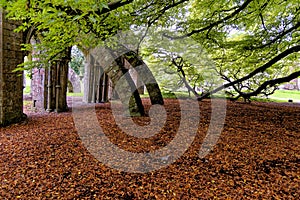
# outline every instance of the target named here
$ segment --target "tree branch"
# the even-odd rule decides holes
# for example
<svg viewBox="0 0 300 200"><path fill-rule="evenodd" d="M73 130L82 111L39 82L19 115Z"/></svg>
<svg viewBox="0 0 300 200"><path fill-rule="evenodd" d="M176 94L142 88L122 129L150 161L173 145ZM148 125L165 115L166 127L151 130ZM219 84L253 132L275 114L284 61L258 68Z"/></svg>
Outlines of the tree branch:
<svg viewBox="0 0 300 200"><path fill-rule="evenodd" d="M174 1L173 4L168 5L164 7L164 8L154 14L156 14L156 17L148 22L149 27L151 25L161 17L164 13L170 9L175 7L179 5L188 1L190 0L181 0L175 3Z"/></svg>
<svg viewBox="0 0 300 200"><path fill-rule="evenodd" d="M133 0L119 0L117 1L108 3L108 8L102 8L102 10L100 10L94 12L98 15L102 15L110 12L119 8L120 7L127 5L133 2ZM80 13L82 13L79 10L75 10ZM92 11L93 12L87 13L90 14L95 11ZM71 7L70 10L73 10Z"/></svg>
<svg viewBox="0 0 300 200"><path fill-rule="evenodd" d="M230 19L234 17L247 7L253 0L246 0L241 6L232 13L225 17L200 29L191 31L191 32L181 36L175 36L177 37L167 35L165 34L164 36L170 39L180 39L184 38L189 37L197 33L199 33L210 29L214 27L219 25L220 24L225 22Z"/></svg>
<svg viewBox="0 0 300 200"><path fill-rule="evenodd" d="M269 86L272 87L278 84L279 84L283 83L288 82L300 76L300 71L298 71L293 73L288 76L275 79L271 80L269 80L265 82L259 87L254 91L249 93L244 93L242 92L240 93L242 97L247 98L249 98L253 96L257 96L259 94L265 89Z"/></svg>
<svg viewBox="0 0 300 200"><path fill-rule="evenodd" d="M179 76L187 89L188 89L189 93L191 92L196 96L194 97L199 98L200 96L196 91L195 89L191 87L186 78L186 75L184 69L183 71L184 62L183 58L180 56L175 57L177 58L172 58L171 62L172 62L173 65L177 67L177 71L182 74L181 75L181 77L179 73ZM179 63L175 61L178 59L179 59Z"/></svg>
<svg viewBox="0 0 300 200"><path fill-rule="evenodd" d="M129 4L133 2L133 0L119 0L117 1L108 3L108 5L109 9L106 8L102 9L102 13L99 14L103 14L109 12L125 5Z"/></svg>
<svg viewBox="0 0 300 200"><path fill-rule="evenodd" d="M204 94L200 97L197 99L200 101L208 97L213 94L218 92L225 88L227 88L239 83L240 83L251 78L257 74L261 72L263 72L277 62L287 56L293 53L300 51L300 45L299 45L292 47L279 54L272 59L268 62L260 67L256 69L250 73L248 75L236 80L223 85L211 91Z"/></svg>
<svg viewBox="0 0 300 200"><path fill-rule="evenodd" d="M261 49L270 45L274 43L278 40L282 38L286 35L290 33L300 27L300 23L299 21L296 25L290 28L289 29L282 32L276 37L265 44L264 44L260 46L255 47L255 46L251 48L251 50L254 49Z"/></svg>

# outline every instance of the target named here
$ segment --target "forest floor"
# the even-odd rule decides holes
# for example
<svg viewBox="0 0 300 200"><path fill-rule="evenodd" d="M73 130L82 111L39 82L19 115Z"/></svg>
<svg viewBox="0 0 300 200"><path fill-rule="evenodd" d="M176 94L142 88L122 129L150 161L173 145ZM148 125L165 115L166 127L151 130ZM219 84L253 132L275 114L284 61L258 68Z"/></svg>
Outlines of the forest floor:
<svg viewBox="0 0 300 200"><path fill-rule="evenodd" d="M300 104L289 104L253 102L249 104L238 102L227 102L226 118L222 132L212 151L204 157L199 156L199 151L208 129L210 122L211 105L209 99L199 103L200 111L193 107L183 109L195 115L201 113L200 121L196 118L190 117L183 128L188 130L189 126L197 125L196 137L185 153L174 162L158 170L146 173L138 173L126 172L112 168L95 158L87 149L91 148L84 145L83 140L78 132L72 111L64 113L37 113L28 106L24 109L29 118L22 123L0 128L0 199L22 199L26 200L37 199L214 199L300 199ZM152 152L165 146L173 140L179 128L181 116L177 100L171 99L165 101L167 120L160 132L150 138L136 138L124 132L117 126L109 103L95 105L98 122L108 139L118 147L127 151L138 153ZM134 118L135 123L142 124L149 123L149 117ZM84 124L88 116L83 109L79 119ZM149 100L144 100L145 106L149 108ZM112 153L112 159L116 156Z"/></svg>

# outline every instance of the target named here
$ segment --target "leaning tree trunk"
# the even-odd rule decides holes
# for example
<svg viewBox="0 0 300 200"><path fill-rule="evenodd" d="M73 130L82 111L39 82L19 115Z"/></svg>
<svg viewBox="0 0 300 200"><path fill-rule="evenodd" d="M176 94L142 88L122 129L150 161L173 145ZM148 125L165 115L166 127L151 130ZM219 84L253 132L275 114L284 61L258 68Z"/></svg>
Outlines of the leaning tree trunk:
<svg viewBox="0 0 300 200"><path fill-rule="evenodd" d="M120 57L116 57L113 52L105 51L108 49L95 49L91 52L85 52L86 62L85 68L84 95L84 102L91 103L91 102L96 103L94 100L104 96L108 93L108 89L104 89L101 87L107 87L108 81L108 77L111 81L112 87L117 93L122 103L124 108L128 108L129 113L126 113L126 115L135 116L141 116L145 115L144 108L142 102L135 85L125 65L124 59ZM100 88L99 93L102 92L100 95L94 92L98 88ZM105 77L106 80L101 81L101 77Z"/></svg>
<svg viewBox="0 0 300 200"><path fill-rule="evenodd" d="M129 113L130 116L141 116L145 115L143 104L136 86L130 75L128 71L130 70L125 67L125 61L123 57L122 56L116 59L115 60L115 64L105 68L104 70L105 72L110 78L112 82L113 86L116 90L121 101L124 106L128 105Z"/></svg>
<svg viewBox="0 0 300 200"><path fill-rule="evenodd" d="M140 79L145 85L147 90L148 91L151 102L152 105L156 104L163 105L164 103L160 88L159 87L151 71L150 70L141 58L138 57L138 56L135 52L131 51L128 52L124 54L124 56L126 59L137 72Z"/></svg>
<svg viewBox="0 0 300 200"><path fill-rule="evenodd" d="M112 82L113 87L117 90L118 95L121 100L123 105L125 106L129 105L129 111L131 116L140 116L145 114L144 109L139 93L138 89L128 72L129 68L124 65L126 60L134 69L137 73L140 80L144 83L149 94L152 105L157 104L163 105L164 104L162 95L158 85L152 73L144 62L140 59L136 53L127 49L121 53L108 48L97 48L92 50L87 58L88 63L87 64L88 68L92 68L97 65L101 66L104 70L104 72L108 75Z"/></svg>

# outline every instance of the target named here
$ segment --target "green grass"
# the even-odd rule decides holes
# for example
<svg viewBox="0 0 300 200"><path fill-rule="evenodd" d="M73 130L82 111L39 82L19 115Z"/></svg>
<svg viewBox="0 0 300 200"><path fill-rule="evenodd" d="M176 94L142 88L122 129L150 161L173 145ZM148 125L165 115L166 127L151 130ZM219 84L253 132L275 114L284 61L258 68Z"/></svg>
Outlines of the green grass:
<svg viewBox="0 0 300 200"><path fill-rule="evenodd" d="M280 103L287 102L287 100L278 99L270 98L271 97L267 98L255 97L253 97L252 96L251 101L264 102L275 102Z"/></svg>
<svg viewBox="0 0 300 200"><path fill-rule="evenodd" d="M283 99L287 99L300 100L300 91L292 90L277 90L274 94L269 97L269 98L273 99L274 97L274 99L278 98Z"/></svg>
<svg viewBox="0 0 300 200"><path fill-rule="evenodd" d="M23 102L23 106L28 106L32 104L32 101L24 100Z"/></svg>
<svg viewBox="0 0 300 200"><path fill-rule="evenodd" d="M292 99L294 101L300 101L300 91L290 90L277 90L274 94L269 96L269 98L264 98L254 97L250 99L254 101L274 102L287 102L288 99ZM174 92L162 91L163 98L189 98L188 92ZM83 92L79 93L67 93L67 96L81 97L83 96ZM23 94L29 94L30 92L30 86L26 86L26 87L23 92L25 93ZM140 96L143 98L149 98L149 94L148 93L146 93ZM194 97L192 93L191 95L193 97ZM214 95L218 97L220 96L216 95Z"/></svg>
<svg viewBox="0 0 300 200"><path fill-rule="evenodd" d="M189 96L188 92L174 92L162 91L162 94L163 98L172 98L170 99L179 98L189 98ZM141 98L149 98L149 94L148 93L144 93L146 94L141 95ZM193 93L192 95L191 93L191 97L194 97Z"/></svg>
<svg viewBox="0 0 300 200"><path fill-rule="evenodd" d="M257 97L253 97L252 96L251 101L270 102L286 102L290 99L292 99L294 101L300 101L300 91L290 90L277 90L274 94L269 96L268 98ZM188 98L189 96L187 92L174 92L176 93L162 91L162 94L164 98L173 98L177 97L178 98ZM214 97L224 98L224 95L216 94L215 93ZM145 97L149 97L148 93L142 96ZM193 98L193 94L191 94L192 96Z"/></svg>
<svg viewBox="0 0 300 200"><path fill-rule="evenodd" d="M24 94L29 94L31 90L30 85L26 85L26 86L23 91Z"/></svg>
<svg viewBox="0 0 300 200"><path fill-rule="evenodd" d="M78 97L82 97L83 96L83 92L81 93L67 93L67 96L73 97L71 96ZM30 94L31 88L30 90L30 86L26 86L23 91L23 94Z"/></svg>
<svg viewBox="0 0 300 200"><path fill-rule="evenodd" d="M79 93L69 93L68 91L67 96L72 97L83 97L83 92Z"/></svg>

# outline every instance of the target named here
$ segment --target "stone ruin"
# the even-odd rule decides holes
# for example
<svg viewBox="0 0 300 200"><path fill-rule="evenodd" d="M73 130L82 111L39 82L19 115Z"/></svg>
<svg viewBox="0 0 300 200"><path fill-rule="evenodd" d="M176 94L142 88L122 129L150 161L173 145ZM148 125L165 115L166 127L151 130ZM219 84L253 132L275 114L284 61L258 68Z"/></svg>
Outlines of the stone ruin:
<svg viewBox="0 0 300 200"><path fill-rule="evenodd" d="M46 100L47 95L46 92L48 92L44 89L47 87L47 80L45 80L45 69L38 69L36 68L32 70L31 91L30 95L33 102L33 106L36 108L41 109L47 109ZM73 69L69 68L68 71L68 92L80 93L81 91L81 85L80 78L75 72Z"/></svg>
<svg viewBox="0 0 300 200"><path fill-rule="evenodd" d="M68 92L73 93L81 93L81 82L80 78L81 79L72 68L69 68L68 78L69 82L68 87Z"/></svg>
<svg viewBox="0 0 300 200"><path fill-rule="evenodd" d="M22 33L17 33L13 31L20 25L20 22L7 20L4 13L0 12L0 56L1 60L0 65L0 126L4 126L16 122L23 120L26 116L23 112L23 102L24 76L22 71L14 71L18 66L24 62L24 53L21 49L21 44L24 43L24 38ZM68 70L67 62L60 61L56 65L51 66L49 70L41 69L33 69L32 92L32 99L35 107L39 107L51 111L55 110L58 112L65 111L66 105L66 97L67 75L68 77L70 86L72 86L73 92L82 92L80 82L80 77L77 76L73 70ZM85 77L83 81L85 83L83 100L88 103L93 103L106 102L113 96L112 89L112 82L110 78L112 72L111 70L110 75L105 73L100 76L102 70L97 66L92 67L87 65L85 67ZM142 85L137 79L137 74L135 74L135 70L131 70L131 75L136 85ZM154 84L148 84L150 93L157 90L158 86ZM139 93L143 93L144 89L143 87L138 87Z"/></svg>
<svg viewBox="0 0 300 200"><path fill-rule="evenodd" d="M17 33L13 31L19 24L19 22L7 20L4 13L0 11L0 71L0 126L8 125L8 124L22 120L25 117L23 113L23 73L19 71L15 72L14 71L18 66L18 65L23 63L24 56L21 50L21 45L23 42L23 37L22 33Z"/></svg>

